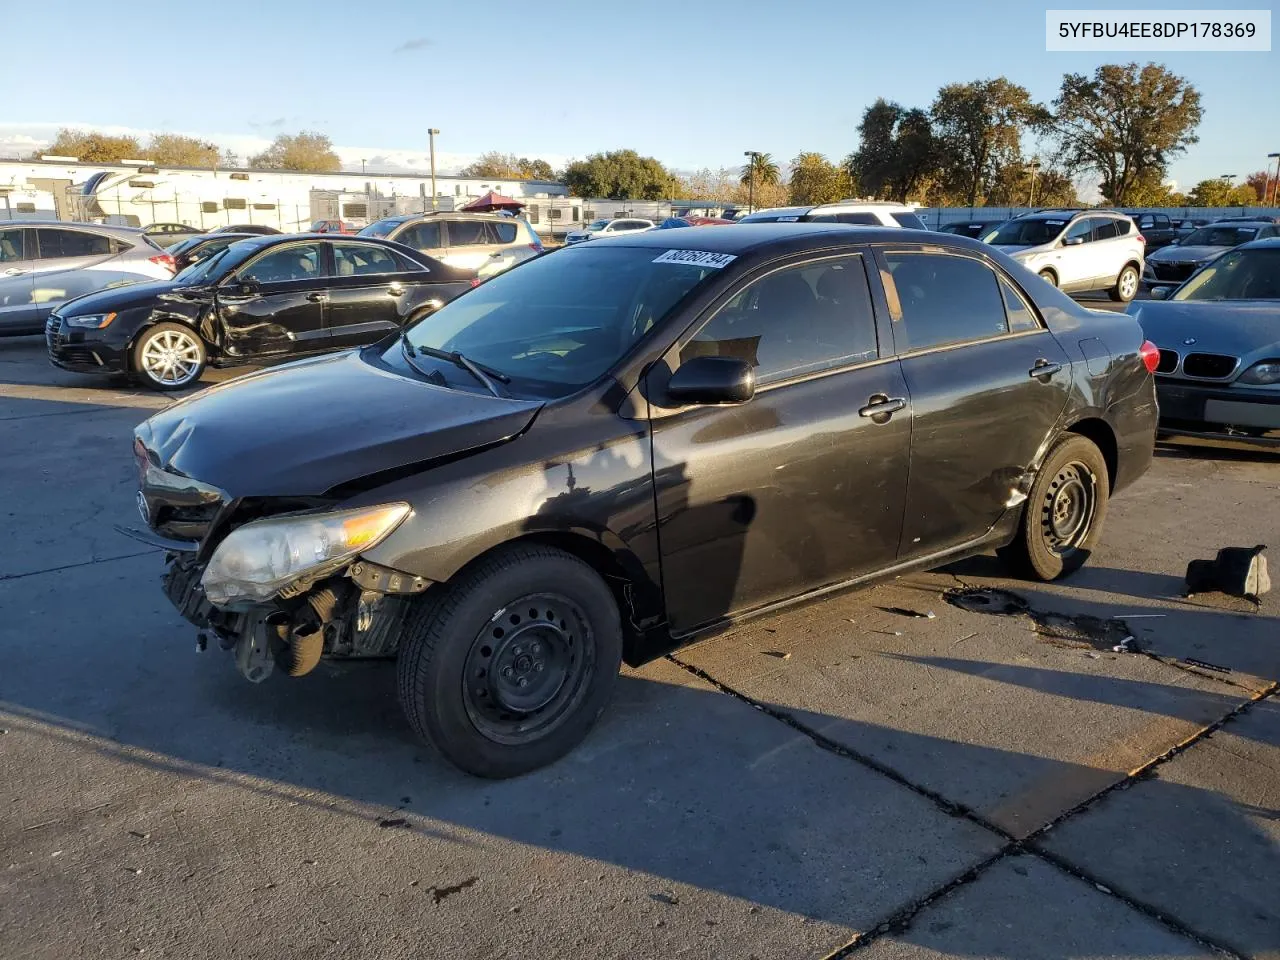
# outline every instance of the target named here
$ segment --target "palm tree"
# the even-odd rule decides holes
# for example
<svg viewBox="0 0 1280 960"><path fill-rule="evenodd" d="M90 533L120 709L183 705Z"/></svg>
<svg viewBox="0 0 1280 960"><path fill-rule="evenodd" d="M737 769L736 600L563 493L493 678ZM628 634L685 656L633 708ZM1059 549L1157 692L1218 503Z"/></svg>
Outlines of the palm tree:
<svg viewBox="0 0 1280 960"><path fill-rule="evenodd" d="M777 184L780 180L780 171L778 166L772 159L770 153L756 153L751 156L750 163L743 166L740 182L746 184L753 182L757 184Z"/></svg>

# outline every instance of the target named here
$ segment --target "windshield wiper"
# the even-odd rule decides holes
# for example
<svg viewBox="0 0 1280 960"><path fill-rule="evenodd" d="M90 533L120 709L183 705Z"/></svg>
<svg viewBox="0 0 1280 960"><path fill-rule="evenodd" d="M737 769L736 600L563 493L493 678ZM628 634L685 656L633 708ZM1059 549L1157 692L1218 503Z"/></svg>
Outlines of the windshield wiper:
<svg viewBox="0 0 1280 960"><path fill-rule="evenodd" d="M476 362L456 351L448 351L425 346L414 347L407 337L406 332L402 331L400 338L402 350L405 354L407 362L425 376L429 375L414 363L412 357L419 354L449 361L469 373L479 381L496 397L503 398L507 396L506 392L500 389L494 381L502 383L509 383L511 379L508 375L482 364Z"/></svg>

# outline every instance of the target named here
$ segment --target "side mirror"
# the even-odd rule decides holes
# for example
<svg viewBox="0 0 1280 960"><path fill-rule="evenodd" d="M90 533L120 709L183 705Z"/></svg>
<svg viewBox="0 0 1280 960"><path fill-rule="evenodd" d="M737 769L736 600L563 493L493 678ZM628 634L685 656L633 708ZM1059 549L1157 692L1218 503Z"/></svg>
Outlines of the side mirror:
<svg viewBox="0 0 1280 960"><path fill-rule="evenodd" d="M1063 240L1063 246L1073 246L1082 244L1084 241L1084 237L1068 237Z"/></svg>
<svg viewBox="0 0 1280 960"><path fill-rule="evenodd" d="M734 404L746 402L755 395L755 372L747 361L731 357L702 356L693 358L683 363L671 377L667 386L668 397L681 404Z"/></svg>
<svg viewBox="0 0 1280 960"><path fill-rule="evenodd" d="M249 279L235 281L229 284L229 290L233 295L249 297L258 295L261 291L261 286L257 281Z"/></svg>
<svg viewBox="0 0 1280 960"><path fill-rule="evenodd" d="M1151 289L1150 294L1151 298L1155 300L1167 300L1173 289L1174 288L1167 286L1158 286Z"/></svg>

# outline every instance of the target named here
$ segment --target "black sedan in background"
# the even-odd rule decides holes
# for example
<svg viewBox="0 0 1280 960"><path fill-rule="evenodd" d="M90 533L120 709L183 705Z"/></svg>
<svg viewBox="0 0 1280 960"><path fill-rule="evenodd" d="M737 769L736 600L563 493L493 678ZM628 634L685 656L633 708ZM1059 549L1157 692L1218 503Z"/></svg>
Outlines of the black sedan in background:
<svg viewBox="0 0 1280 960"><path fill-rule="evenodd" d="M1076 571L1099 544L1109 497L1141 476L1153 457L1156 409L1152 377L1157 355L1131 317L1088 311L996 250L966 238L899 229L780 222L638 233L584 243L502 273L407 329L403 338L254 374L184 400L139 425L134 438L147 528L134 535L168 550L167 595L187 619L218 636L248 680L307 673L324 657L398 657L400 698L413 728L463 768L488 777L510 776L550 762L578 743L606 707L622 659L636 665L747 617L834 590L998 547L1027 575L1047 581Z"/></svg>
<svg viewBox="0 0 1280 960"><path fill-rule="evenodd" d="M65 302L49 315L45 330L50 359L57 366L74 372L135 374L144 384L161 391L185 388L198 380L206 365L225 366L266 359L284 358L373 342L430 312L478 283L473 272L448 266L407 247L385 240L323 235L279 235L235 240L217 253L188 267L171 281L123 286Z"/></svg>
<svg viewBox="0 0 1280 960"><path fill-rule="evenodd" d="M984 240L989 236L995 233L1008 219L1000 220L986 220L954 222L945 224L938 228L938 232L964 236L980 240Z"/></svg>
<svg viewBox="0 0 1280 960"><path fill-rule="evenodd" d="M188 267L217 253L237 240L244 239L256 235L245 233L221 233L217 234L200 234L183 240L166 249L173 258L176 272L180 272Z"/></svg>

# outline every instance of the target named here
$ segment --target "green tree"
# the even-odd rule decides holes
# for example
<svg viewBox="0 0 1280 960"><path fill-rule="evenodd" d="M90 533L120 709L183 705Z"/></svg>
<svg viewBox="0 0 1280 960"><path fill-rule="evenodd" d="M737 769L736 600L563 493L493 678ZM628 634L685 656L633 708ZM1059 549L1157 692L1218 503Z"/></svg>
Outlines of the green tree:
<svg viewBox="0 0 1280 960"><path fill-rule="evenodd" d="M220 161L220 153L218 147L213 143L182 135L165 133L153 135L144 154L157 165L187 167L216 167Z"/></svg>
<svg viewBox="0 0 1280 960"><path fill-rule="evenodd" d="M1199 92L1191 84L1159 64L1098 66L1093 75L1067 74L1055 101L1052 125L1063 163L1072 171L1093 170L1100 175L1100 188L1110 204L1126 205L1130 190L1143 174L1165 175L1169 162L1199 140L1195 132L1203 116Z"/></svg>
<svg viewBox="0 0 1280 960"><path fill-rule="evenodd" d="M1035 102L1026 88L1001 78L946 85L940 89L931 109L933 132L939 149L940 175L946 188L970 206L976 206L1004 168L1011 167L1017 172L1021 165L1021 137L1027 129L1045 122L1049 113Z"/></svg>
<svg viewBox="0 0 1280 960"><path fill-rule="evenodd" d="M1165 181L1164 177L1154 171L1148 171L1137 178L1127 193L1126 204L1132 207L1161 207L1184 206L1186 198L1174 192Z"/></svg>
<svg viewBox="0 0 1280 960"><path fill-rule="evenodd" d="M752 186L736 181L729 196L729 202L739 207L751 205L757 210L788 205L789 200L789 188L786 183L758 184Z"/></svg>
<svg viewBox="0 0 1280 960"><path fill-rule="evenodd" d="M1069 175L1053 166L1034 169L1030 163L1006 164L997 171L984 197L985 205L994 206L1072 207L1080 205L1075 184Z"/></svg>
<svg viewBox="0 0 1280 960"><path fill-rule="evenodd" d="M140 159L141 148L137 139L132 136L115 136L95 131L83 131L70 128L62 128L57 133L53 142L47 147L36 152L34 158L44 154L75 157L84 162L99 163L116 163L124 159Z"/></svg>
<svg viewBox="0 0 1280 960"><path fill-rule="evenodd" d="M814 152L803 152L791 161L791 171L789 181L789 202L796 205L829 203L848 197L852 192L852 185L847 172L828 161L824 155Z"/></svg>
<svg viewBox="0 0 1280 960"><path fill-rule="evenodd" d="M635 150L624 149L589 155L586 159L569 163L563 174L563 180L572 196L617 199L663 199L673 194L677 188L676 180L659 161L651 157L642 157Z"/></svg>
<svg viewBox="0 0 1280 960"><path fill-rule="evenodd" d="M478 159L462 169L460 175L475 178L512 179L537 179L550 180L555 178L555 172L547 161L539 159L531 159L497 151L489 151L480 155Z"/></svg>
<svg viewBox="0 0 1280 960"><path fill-rule="evenodd" d="M1225 178L1214 178L1201 181L1191 190L1187 198L1188 205L1202 207L1246 207L1257 203L1257 196L1254 188L1247 183L1233 186Z"/></svg>
<svg viewBox="0 0 1280 960"><path fill-rule="evenodd" d="M311 131L302 131L296 134L280 134L266 150L249 158L248 166L257 168L311 172L338 172L341 168L341 160L334 151L329 136Z"/></svg>
<svg viewBox="0 0 1280 960"><path fill-rule="evenodd" d="M675 189L681 199L702 199L726 202L732 199L737 181L737 172L730 168L703 168L686 176L678 176Z"/></svg>
<svg viewBox="0 0 1280 960"><path fill-rule="evenodd" d="M900 201L924 198L939 177L938 149L929 115L919 108L907 109L894 102L879 99L866 109L858 129L860 141L858 149L846 159L845 164L851 180L857 183L860 191L873 196Z"/></svg>
<svg viewBox="0 0 1280 960"><path fill-rule="evenodd" d="M780 183L781 176L779 168L769 153L758 153L751 156L749 162L742 167L740 182L744 184L767 185L775 185Z"/></svg>

